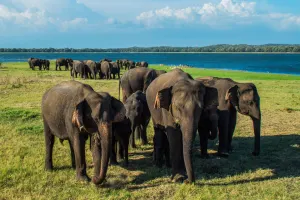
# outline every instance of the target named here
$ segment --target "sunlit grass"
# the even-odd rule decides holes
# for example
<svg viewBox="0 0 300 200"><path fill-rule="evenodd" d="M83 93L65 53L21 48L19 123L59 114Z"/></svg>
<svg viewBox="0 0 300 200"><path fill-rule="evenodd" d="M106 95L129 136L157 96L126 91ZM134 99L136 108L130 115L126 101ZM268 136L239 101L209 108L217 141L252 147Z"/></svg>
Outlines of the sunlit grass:
<svg viewBox="0 0 300 200"><path fill-rule="evenodd" d="M254 139L250 118L239 115L238 122L233 142L234 151L228 159L216 158L216 141L209 144L211 158L207 160L199 159L198 142L196 142L194 152L194 163L197 179L195 185L188 185L173 183L169 180L170 170L165 168L159 169L152 165L152 159L150 155L152 148L151 144L143 146L138 145L138 149L130 149L129 168L124 168L121 161L120 166L109 166L107 181L103 186L99 187L89 184L77 182L75 178L75 171L71 168L70 151L67 142L61 144L57 139L54 148L54 172L44 172L44 142L42 121L40 115L40 109L41 97L45 91L61 81L71 80L69 71L55 71L52 62L50 71L33 71L29 68L27 63L3 63L0 72L0 199L269 199L299 199L300 195L300 82L300 76L264 74L233 71L198 69L189 68L185 70L195 77L202 76L210 76L229 77L242 82L255 82L261 97L262 118L261 156L257 157L251 157ZM104 91L118 97L118 80L86 80L76 79L89 84L97 91ZM153 130L151 122L148 128L149 141L152 142ZM87 162L91 164L91 153L86 146ZM162 66L149 66L158 69L170 70L170 68ZM91 177L94 169L88 168L88 173Z"/></svg>

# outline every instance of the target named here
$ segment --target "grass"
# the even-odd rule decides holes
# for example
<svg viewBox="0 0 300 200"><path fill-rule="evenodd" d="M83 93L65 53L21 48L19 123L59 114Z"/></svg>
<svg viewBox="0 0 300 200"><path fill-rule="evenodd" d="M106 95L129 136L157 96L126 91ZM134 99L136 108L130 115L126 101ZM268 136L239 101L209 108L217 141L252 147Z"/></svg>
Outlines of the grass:
<svg viewBox="0 0 300 200"><path fill-rule="evenodd" d="M55 170L51 172L44 171L44 145L43 128L40 113L40 104L42 95L45 91L61 81L70 80L69 72L63 71L53 71L53 61L49 71L33 71L29 69L28 63L5 63L5 68L0 68L0 199L269 199L300 199L300 89L300 76L281 75L215 70L189 68L185 70L195 77L200 76L209 76L228 77L241 82L255 82L261 97L262 118L261 156L252 158L251 153L253 146L253 132L250 118L240 115L238 117L238 122L233 142L234 151L228 159L216 158L216 141L209 143L211 158L206 160L199 159L199 146L197 141L194 150L194 165L197 179L195 184L191 185L173 183L169 180L170 170L165 168L159 169L153 166L150 154L152 145L138 145L138 149L130 149L129 167L115 166L109 166L107 181L103 186L97 187L91 184L77 182L75 178L75 171L71 168L70 151L67 143L61 144L56 140L53 157ZM105 91L117 97L118 93L117 80L79 80L89 84L97 91ZM148 129L149 140L152 141L153 133L153 128L151 124ZM149 66L153 68L170 70L170 68L162 66ZM91 154L87 147L87 161L91 163ZM88 175L93 176L93 168L88 168Z"/></svg>

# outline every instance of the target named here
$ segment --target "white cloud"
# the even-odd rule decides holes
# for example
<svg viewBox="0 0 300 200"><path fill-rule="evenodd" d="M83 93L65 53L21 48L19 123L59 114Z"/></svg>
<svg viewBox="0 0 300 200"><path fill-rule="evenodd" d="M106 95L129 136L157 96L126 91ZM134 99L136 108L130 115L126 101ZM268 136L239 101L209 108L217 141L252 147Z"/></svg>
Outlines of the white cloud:
<svg viewBox="0 0 300 200"><path fill-rule="evenodd" d="M217 3L205 3L201 6L195 7L188 7L181 9L176 9L168 7L169 6L163 8L140 13L136 18L139 23L149 28L161 28L167 26L172 26L175 24L184 24L188 23L193 24L204 24L217 29L229 28L235 25L241 25L258 23L262 23L276 28L277 29L288 29L297 27L300 28L300 16L287 13L259 12L257 8L257 4L255 1L229 0L221 0Z"/></svg>
<svg viewBox="0 0 300 200"><path fill-rule="evenodd" d="M141 13L141 14L136 17L137 21L149 27L153 25L159 25L162 21L167 20L171 20L177 23L181 21L186 22L191 22L205 24L213 26L218 25L224 25L224 23L234 22L239 23L240 19L246 20L255 14L255 10L256 2L234 2L231 0L222 0L217 4L210 3L206 3L201 7L189 7L181 9L172 9L169 7L164 8Z"/></svg>
<svg viewBox="0 0 300 200"><path fill-rule="evenodd" d="M75 18L75 19L67 21L63 21L61 24L62 30L64 31L68 31L66 30L77 28L88 23L88 19L86 18Z"/></svg>

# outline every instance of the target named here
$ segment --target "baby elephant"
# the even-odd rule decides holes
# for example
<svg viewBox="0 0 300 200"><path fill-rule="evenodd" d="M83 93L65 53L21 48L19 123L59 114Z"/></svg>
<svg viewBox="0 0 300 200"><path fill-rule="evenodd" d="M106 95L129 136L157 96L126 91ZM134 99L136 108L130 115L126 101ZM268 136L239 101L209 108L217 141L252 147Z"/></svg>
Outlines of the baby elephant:
<svg viewBox="0 0 300 200"><path fill-rule="evenodd" d="M117 159L117 154L119 159L125 159L125 165L128 166L128 153L129 139L132 131L131 130L131 123L129 119L127 118L123 120L123 121L115 123L112 124L113 139L112 140L112 153L110 159L110 164L118 164Z"/></svg>
<svg viewBox="0 0 300 200"><path fill-rule="evenodd" d="M143 145L148 143L146 132L146 129L149 123L150 117L151 117L149 109L147 103L146 99L146 95L141 91L137 91L131 95L126 101L124 105L126 110L126 117L130 120L131 124L132 135L131 135L130 139L130 143L133 148L136 148L135 139L135 138L143 140L142 141ZM137 130L137 135L134 135L136 128Z"/></svg>

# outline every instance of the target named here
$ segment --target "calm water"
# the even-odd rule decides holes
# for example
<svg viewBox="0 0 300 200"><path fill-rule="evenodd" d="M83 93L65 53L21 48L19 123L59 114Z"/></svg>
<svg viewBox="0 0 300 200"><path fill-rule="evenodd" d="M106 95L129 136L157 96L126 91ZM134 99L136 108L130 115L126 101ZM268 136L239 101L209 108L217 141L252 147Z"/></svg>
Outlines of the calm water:
<svg viewBox="0 0 300 200"><path fill-rule="evenodd" d="M71 58L75 60L86 60L88 59L98 61L103 58L108 58L113 60L120 59L128 59L136 61L146 61L152 64L179 65L187 65L195 67L204 68L219 69L240 70L258 72L278 73L287 74L293 74L300 75L300 54L210 54L174 53L176 54L168 53L4 53L0 55L0 62L24 62L30 57L35 57L45 59L55 59L63 57L67 58Z"/></svg>

